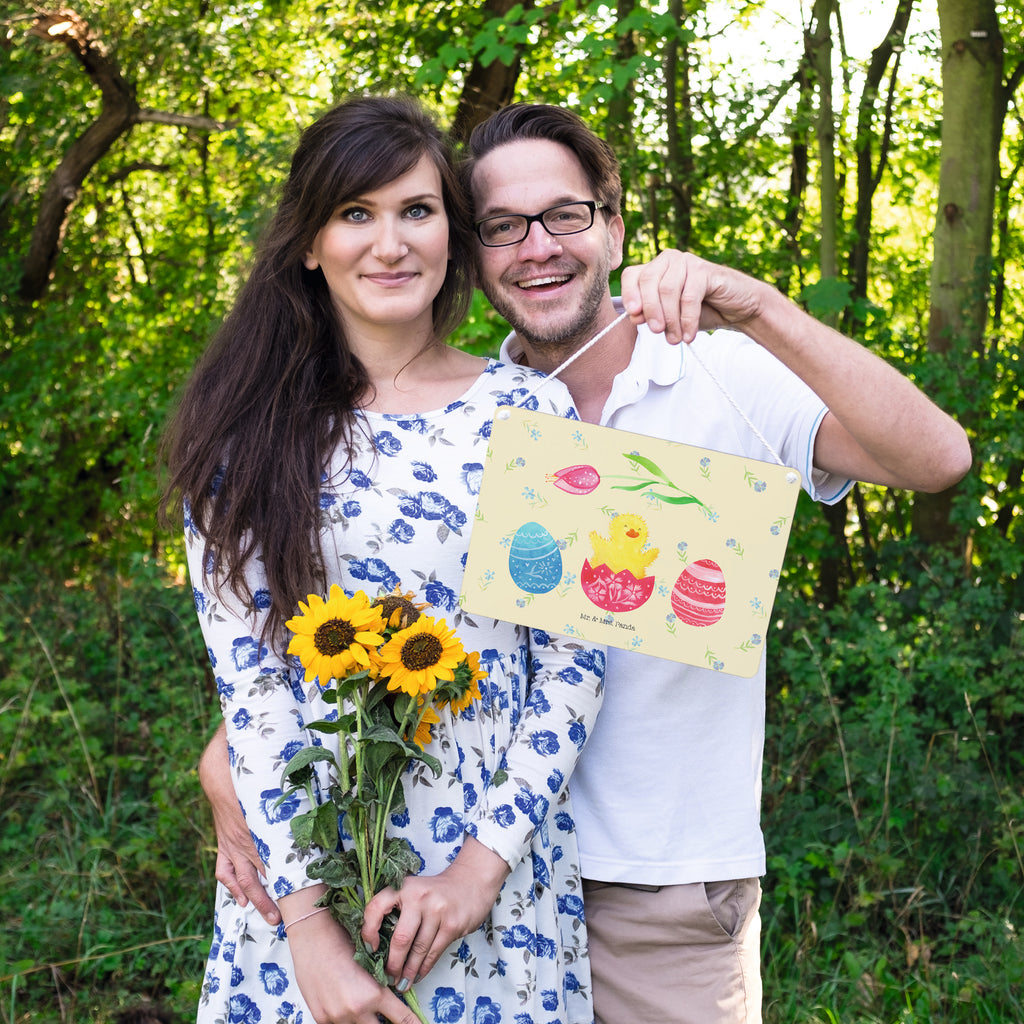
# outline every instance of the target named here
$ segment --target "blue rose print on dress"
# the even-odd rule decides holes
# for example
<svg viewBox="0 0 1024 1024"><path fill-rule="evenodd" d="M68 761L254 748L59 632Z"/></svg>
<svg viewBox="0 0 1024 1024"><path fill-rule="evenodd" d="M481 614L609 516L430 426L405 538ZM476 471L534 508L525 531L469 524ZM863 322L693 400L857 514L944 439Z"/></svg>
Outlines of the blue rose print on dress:
<svg viewBox="0 0 1024 1024"><path fill-rule="evenodd" d="M538 794L533 793L523 788L515 799L515 803L519 810L526 814L535 825L540 824L546 816L549 805L549 801L544 797Z"/></svg>
<svg viewBox="0 0 1024 1024"><path fill-rule="evenodd" d="M290 820L297 811L300 805L299 797L292 793L285 801L278 802L282 794L282 789L278 788L261 791L261 803L264 819L271 824L282 821Z"/></svg>
<svg viewBox="0 0 1024 1024"><path fill-rule="evenodd" d="M515 812L509 804L505 804L495 807L493 813L495 821L500 825L505 828L511 827L516 822L516 816Z"/></svg>
<svg viewBox="0 0 1024 1024"><path fill-rule="evenodd" d="M232 718L232 725L239 730L243 730L248 727L251 721L251 716L246 708L240 708Z"/></svg>
<svg viewBox="0 0 1024 1024"><path fill-rule="evenodd" d="M369 558L364 560L354 559L348 563L348 570L353 578L370 583L379 583L384 589L389 590L393 589L400 584L400 577L380 558Z"/></svg>
<svg viewBox="0 0 1024 1024"><path fill-rule="evenodd" d="M280 752L279 757L281 761L286 762L290 760L299 750L303 749L306 744L299 740L291 740Z"/></svg>
<svg viewBox="0 0 1024 1024"><path fill-rule="evenodd" d="M462 479L466 487L468 493L472 495L479 495L484 466L480 463L465 463L462 467Z"/></svg>
<svg viewBox="0 0 1024 1024"><path fill-rule="evenodd" d="M570 832L574 829L574 821L571 815L567 812L562 811L557 813L554 818L556 827L559 831Z"/></svg>
<svg viewBox="0 0 1024 1024"><path fill-rule="evenodd" d="M440 987L436 991L431 1003L431 1009L436 1020L442 1024L454 1024L462 1019L465 1010L465 998L453 988L447 987Z"/></svg>
<svg viewBox="0 0 1024 1024"><path fill-rule="evenodd" d="M229 1024L259 1024L262 1018L262 1014L258 1007L247 995L239 993L231 997L229 1003L229 1013L228 1020Z"/></svg>
<svg viewBox="0 0 1024 1024"><path fill-rule="evenodd" d="M373 488L373 481L364 471L357 469L353 469L350 473L348 479L349 484L353 487L366 490Z"/></svg>
<svg viewBox="0 0 1024 1024"><path fill-rule="evenodd" d="M549 776L547 780L547 786L552 794L556 794L561 790L565 777L561 770L555 769Z"/></svg>
<svg viewBox="0 0 1024 1024"><path fill-rule="evenodd" d="M552 756L558 753L560 749L557 734L550 730L537 730L531 734L530 741L532 747L535 751L544 756Z"/></svg>
<svg viewBox="0 0 1024 1024"><path fill-rule="evenodd" d="M500 1005L490 998L481 996L476 1001L473 1011L472 1024L501 1024L501 1012ZM545 1009L549 1009L545 1004Z"/></svg>
<svg viewBox="0 0 1024 1024"><path fill-rule="evenodd" d="M506 930L501 940L504 947L510 949L526 949L532 951L536 948L536 936L525 924L516 924Z"/></svg>
<svg viewBox="0 0 1024 1024"><path fill-rule="evenodd" d="M596 673L603 675L605 671L605 657L604 652L591 649L575 652L573 656L573 661L575 665L587 672Z"/></svg>
<svg viewBox="0 0 1024 1024"><path fill-rule="evenodd" d="M584 919L584 904L582 899L578 896L574 894L563 894L558 897L557 904L560 912L564 914L575 918L582 922Z"/></svg>
<svg viewBox="0 0 1024 1024"><path fill-rule="evenodd" d="M258 667L261 659L267 653L267 649L254 637L237 637L233 643L232 654L233 661L236 670L241 672L247 669Z"/></svg>
<svg viewBox="0 0 1024 1024"><path fill-rule="evenodd" d="M279 898L294 891L294 887L290 881L283 877L279 877L275 882L273 886L275 896Z"/></svg>
<svg viewBox="0 0 1024 1024"><path fill-rule="evenodd" d="M547 863L544 858L533 852L531 856L533 871L534 882L545 888L549 888L551 884L551 878Z"/></svg>
<svg viewBox="0 0 1024 1024"><path fill-rule="evenodd" d="M587 732L585 726L580 722L572 722L569 728L569 738L574 743L578 750L582 750L587 738Z"/></svg>
<svg viewBox="0 0 1024 1024"><path fill-rule="evenodd" d="M429 430L429 425L426 419L420 416L415 417L398 419L396 421L398 427L409 432L419 434L426 434Z"/></svg>
<svg viewBox="0 0 1024 1024"><path fill-rule="evenodd" d="M557 1009L558 1003L558 994L553 990L544 990L541 994L542 1005L546 1010L551 1011Z"/></svg>
<svg viewBox="0 0 1024 1024"><path fill-rule="evenodd" d="M415 531L413 527L403 519L396 519L390 525L388 529L388 533L391 538L399 543L408 544L412 542L415 536Z"/></svg>
<svg viewBox="0 0 1024 1024"><path fill-rule="evenodd" d="M464 831L462 816L458 814L450 807L438 807L430 822L432 834L435 842L449 843L457 840Z"/></svg>
<svg viewBox="0 0 1024 1024"><path fill-rule="evenodd" d="M392 457L400 453L402 449L402 442L389 431L381 431L376 434L374 445L378 453L385 456Z"/></svg>
<svg viewBox="0 0 1024 1024"><path fill-rule="evenodd" d="M449 611L454 611L458 605L458 595L450 588L437 580L426 583L424 590L425 598L432 606Z"/></svg>
<svg viewBox="0 0 1024 1024"><path fill-rule="evenodd" d="M345 517L350 519L360 516L362 512L362 508L360 502L356 500L347 500L342 505L342 512Z"/></svg>
<svg viewBox="0 0 1024 1024"><path fill-rule="evenodd" d="M437 479L437 475L431 465L425 462L413 461L411 464L414 478L421 482L428 483L432 482Z"/></svg>
<svg viewBox="0 0 1024 1024"><path fill-rule="evenodd" d="M531 693L527 701L527 706L539 714L550 712L551 706L542 688L536 688Z"/></svg>
<svg viewBox="0 0 1024 1024"><path fill-rule="evenodd" d="M269 590L261 588L254 593L253 598L253 603L256 610L261 611L268 610L272 605L272 598Z"/></svg>
<svg viewBox="0 0 1024 1024"><path fill-rule="evenodd" d="M260 979L266 992L270 995L281 996L288 987L289 983L287 973L277 963L261 963L260 968Z"/></svg>

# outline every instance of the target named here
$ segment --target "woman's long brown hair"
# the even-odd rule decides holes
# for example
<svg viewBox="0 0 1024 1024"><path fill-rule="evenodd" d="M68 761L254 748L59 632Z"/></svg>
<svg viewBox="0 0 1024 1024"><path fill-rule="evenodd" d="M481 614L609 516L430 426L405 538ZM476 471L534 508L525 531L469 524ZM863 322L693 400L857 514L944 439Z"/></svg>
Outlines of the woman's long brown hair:
<svg viewBox="0 0 1024 1024"><path fill-rule="evenodd" d="M277 210L260 243L254 266L232 309L199 362L166 431L163 450L169 478L162 505L165 523L186 503L192 523L205 539L204 565L212 577L250 606L255 598L246 581L246 571L254 557L261 560L271 603L263 641L280 640L284 621L294 613L297 601L326 587L319 527L319 484L337 447L351 451L354 409L370 388L367 373L350 349L321 270L308 271L302 259L338 205L398 179L426 156L439 168L450 234L449 270L433 307L434 334L438 344L464 319L472 295L472 235L466 202L460 189L447 139L417 102L401 97L367 97L346 101L321 117L302 133Z"/></svg>

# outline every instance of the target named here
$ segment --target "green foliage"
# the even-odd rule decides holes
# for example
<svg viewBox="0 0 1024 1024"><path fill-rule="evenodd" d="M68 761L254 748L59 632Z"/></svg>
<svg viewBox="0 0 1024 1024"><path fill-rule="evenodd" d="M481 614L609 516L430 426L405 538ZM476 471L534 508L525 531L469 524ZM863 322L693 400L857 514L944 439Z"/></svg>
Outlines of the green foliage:
<svg viewBox="0 0 1024 1024"><path fill-rule="evenodd" d="M1023 756L1017 738L1024 723L1024 684L1019 671L1023 643L1018 584L966 579L956 559L911 554L906 545L890 545L880 557L890 579L849 589L841 609L825 610L780 587L768 701L764 796L769 867L763 908L767 961L786 963L790 973L768 983L779 1020L818 1021L820 1009L792 1005L793 991L811 992L841 1020L1012 1020L1019 1011L1024 958L1017 933L1024 915ZM916 1016L900 1017L908 1006Z"/></svg>
<svg viewBox="0 0 1024 1024"><path fill-rule="evenodd" d="M1004 128L991 331L979 346L953 339L945 356L928 351L929 273L939 155L941 44L926 23L913 25L895 84L891 126L875 110L874 158L884 137L890 153L875 192L866 300L843 277L822 281L815 264L820 229L809 92L800 89L800 25L766 33L767 4L690 2L680 24L651 2L616 5L578 0L517 6L497 17L484 3L290 0L253 4L84 1L73 5L134 87L140 107L178 120L142 120L98 162L73 200L46 296L30 305L15 296L42 193L60 158L98 115L101 95L63 47L27 34L28 12L5 6L0 88L0 480L0 783L3 920L9 923L0 1018L104 1020L134 996L153 995L191 1016L202 971L213 891L210 831L193 769L216 708L199 633L177 566L179 542L156 529L157 441L174 396L238 289L302 125L348 92L407 90L450 119L472 65L522 58L516 98L568 104L617 145L626 183L627 261L685 239L694 251L772 281L820 316L836 316L961 420L971 432L976 470L957 490L951 513L962 555L921 549L912 533L914 495L861 486L835 517L802 500L791 538L770 660L764 814L772 869L765 884L766 1020L790 1023L1022 1020L1021 800L1021 573L1024 425L1021 415L1021 121L1012 105ZM866 53L842 53L837 84L840 266L854 244L855 174L852 118ZM476 354L494 354L507 328L479 294L456 342ZM1000 5L1009 77L1020 52L1020 10ZM678 104L669 110L666 71L675 46ZM667 150L670 125L684 137L685 165Z"/></svg>
<svg viewBox="0 0 1024 1024"><path fill-rule="evenodd" d="M216 710L205 654L191 624L194 614L186 588L168 584L160 567L137 556L120 573L110 565L94 587L61 584L38 567L15 568L5 559L0 609L0 801L2 807L0 899L6 934L0 973L14 1019L56 1020L60 1000L73 1020L91 1019L94 1007L133 1002L144 996L194 1006L208 938L213 883L208 811L200 800L195 771L199 751Z"/></svg>

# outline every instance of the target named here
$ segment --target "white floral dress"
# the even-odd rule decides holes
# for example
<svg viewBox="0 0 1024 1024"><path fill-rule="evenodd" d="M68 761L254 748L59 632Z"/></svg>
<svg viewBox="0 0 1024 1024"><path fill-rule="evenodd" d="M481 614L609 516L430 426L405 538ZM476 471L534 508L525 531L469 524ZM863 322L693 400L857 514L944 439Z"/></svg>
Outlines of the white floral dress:
<svg viewBox="0 0 1024 1024"><path fill-rule="evenodd" d="M408 839L429 875L442 872L470 833L514 866L490 916L476 932L453 944L415 991L425 1014L437 1024L589 1024L593 1019L576 843L566 784L599 709L605 653L572 640L462 612L458 600L494 408L516 403L574 418L567 392L552 382L537 397L529 394L537 379L530 371L491 362L464 397L439 411L406 416L365 413L351 471L339 459L320 490L322 538L330 583L374 596L399 584L455 628L467 651L479 651L489 677L481 682L482 701L455 721L445 709L428 750L443 762L441 777L419 764L404 775L406 811L392 819L393 833ZM314 857L294 845L288 820L306 807L297 795L279 805L282 767L301 746L335 739L304 728L304 723L331 716L315 684L306 684L298 662L284 661L259 644L267 591L253 574L254 607L244 608L213 592L202 566L203 541L186 515L186 536L196 601L227 723L233 783L265 865L268 892L277 897L310 884L304 868ZM214 934L198 1014L200 1024L314 1024L297 986L284 928L268 926L251 907L240 908L223 886L218 887ZM489 784L499 767L508 775L502 785Z"/></svg>

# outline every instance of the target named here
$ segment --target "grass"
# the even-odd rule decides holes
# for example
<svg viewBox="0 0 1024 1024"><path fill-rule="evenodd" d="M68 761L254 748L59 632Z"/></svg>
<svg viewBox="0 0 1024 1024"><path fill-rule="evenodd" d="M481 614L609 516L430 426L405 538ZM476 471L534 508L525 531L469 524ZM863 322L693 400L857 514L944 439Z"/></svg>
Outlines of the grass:
<svg viewBox="0 0 1024 1024"><path fill-rule="evenodd" d="M948 613L939 633L906 601L880 624L878 593L856 594L831 621L796 597L781 601L769 699L765 778L765 823L770 862L762 906L766 1024L981 1024L1024 1021L1024 960L1019 933L1024 903L1022 756L1017 739L1024 716L1018 632L999 649ZM7 940L0 951L0 1024L116 1024L133 1006L164 1006L170 1022L193 1020L211 927L214 882L211 827L194 768L218 712L188 589L169 581L163 567L140 557L102 583L52 584L38 573L7 577L0 596L0 915ZM967 616L969 599L953 602Z"/></svg>

